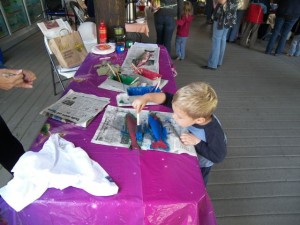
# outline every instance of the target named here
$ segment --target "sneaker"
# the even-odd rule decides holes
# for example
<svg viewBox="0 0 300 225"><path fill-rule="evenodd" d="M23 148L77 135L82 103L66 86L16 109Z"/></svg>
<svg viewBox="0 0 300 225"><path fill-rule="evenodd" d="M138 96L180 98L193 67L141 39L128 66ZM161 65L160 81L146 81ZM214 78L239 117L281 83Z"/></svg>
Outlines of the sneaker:
<svg viewBox="0 0 300 225"><path fill-rule="evenodd" d="M286 53L287 56L292 57L294 55L292 55L288 53L287 55Z"/></svg>

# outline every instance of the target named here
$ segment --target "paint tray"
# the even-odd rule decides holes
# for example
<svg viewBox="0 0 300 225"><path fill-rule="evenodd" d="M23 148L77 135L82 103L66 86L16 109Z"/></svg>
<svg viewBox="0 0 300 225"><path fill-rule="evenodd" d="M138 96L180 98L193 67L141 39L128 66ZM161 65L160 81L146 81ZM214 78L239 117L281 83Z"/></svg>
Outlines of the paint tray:
<svg viewBox="0 0 300 225"><path fill-rule="evenodd" d="M132 83L135 79L136 78L125 75L120 74L119 76L121 80L121 83L128 85L132 84ZM119 81L117 77L113 75L114 76L110 76L110 79L120 82Z"/></svg>
<svg viewBox="0 0 300 225"><path fill-rule="evenodd" d="M138 87L129 87L127 88L127 92L128 96L138 96L143 95L148 93L161 92L161 91L158 87L156 90L156 86L140 86Z"/></svg>

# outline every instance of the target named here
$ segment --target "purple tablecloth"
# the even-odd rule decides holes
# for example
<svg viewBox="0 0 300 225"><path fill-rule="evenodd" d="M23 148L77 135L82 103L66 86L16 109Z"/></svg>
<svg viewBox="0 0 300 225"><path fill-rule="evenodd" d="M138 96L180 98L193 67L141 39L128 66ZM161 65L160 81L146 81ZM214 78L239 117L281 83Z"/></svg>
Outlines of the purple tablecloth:
<svg viewBox="0 0 300 225"><path fill-rule="evenodd" d="M68 224L79 225L85 224L92 225L106 224L110 225L123 224L127 225L158 224L166 225L189 224L214 225L216 221L212 205L203 183L199 166L196 158L186 154L174 154L157 151L131 151L125 148L99 145L90 142L103 116L103 111L92 122L87 128L83 128L55 121L51 119L47 120L51 133L61 133L65 139L84 149L92 159L98 162L108 173L119 187L119 191L117 195L106 197L95 197L80 189L70 187L63 190L49 189L37 200L19 212L16 212L0 198L0 225L1 218L10 225L16 224L29 225L64 225ZM111 98L111 104L116 105L115 95L118 93L101 89L97 87L106 77L97 75L94 65L99 63L102 56L89 54L78 71L68 88L79 92L90 93L100 96ZM171 68L171 61L165 48L161 48L160 59L160 71L164 79L170 80L162 91L175 92L176 87ZM47 138L44 134L40 134L31 149L38 152ZM121 65L126 55L113 53L111 61ZM151 106L151 110L166 111L170 110L162 106Z"/></svg>

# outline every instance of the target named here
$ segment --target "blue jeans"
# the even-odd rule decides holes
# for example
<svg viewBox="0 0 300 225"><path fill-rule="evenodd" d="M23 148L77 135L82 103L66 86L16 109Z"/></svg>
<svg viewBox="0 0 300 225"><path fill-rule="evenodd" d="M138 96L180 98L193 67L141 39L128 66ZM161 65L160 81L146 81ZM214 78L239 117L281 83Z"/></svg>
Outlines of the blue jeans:
<svg viewBox="0 0 300 225"><path fill-rule="evenodd" d="M271 54L272 51L278 37L280 35L277 47L275 50L275 54L280 54L283 52L286 42L287 37L293 26L296 22L298 19L299 18L290 19L286 19L283 17L276 17L275 21L275 25L270 39L266 48L265 53L270 54Z"/></svg>
<svg viewBox="0 0 300 225"><path fill-rule="evenodd" d="M185 52L187 37L181 37L177 35L176 38L175 42L176 54L180 59L184 59L185 57Z"/></svg>
<svg viewBox="0 0 300 225"><path fill-rule="evenodd" d="M164 45L170 54L171 54L171 45L172 37L174 30L176 26L176 22L174 18L175 17L170 16L154 15L154 20L157 37L156 43L159 44Z"/></svg>
<svg viewBox="0 0 300 225"><path fill-rule="evenodd" d="M228 28L224 28L220 30L217 29L218 22L216 21L214 21L213 27L212 46L211 52L209 57L207 66L211 67L212 68L217 68L218 65L222 65L223 60L226 47L226 39L228 31Z"/></svg>
<svg viewBox="0 0 300 225"><path fill-rule="evenodd" d="M292 56L300 56L300 33L299 35L295 35L292 41L288 54Z"/></svg>
<svg viewBox="0 0 300 225"><path fill-rule="evenodd" d="M211 167L203 167L202 169L201 167L201 172L205 186L207 186L208 178L209 173L211 169Z"/></svg>
<svg viewBox="0 0 300 225"><path fill-rule="evenodd" d="M241 22L244 17L244 13L245 15L246 10L237 10L237 17L236 24L232 26L234 27L229 28L228 34L227 36L227 40L231 42L235 41L236 40L238 36L241 23Z"/></svg>

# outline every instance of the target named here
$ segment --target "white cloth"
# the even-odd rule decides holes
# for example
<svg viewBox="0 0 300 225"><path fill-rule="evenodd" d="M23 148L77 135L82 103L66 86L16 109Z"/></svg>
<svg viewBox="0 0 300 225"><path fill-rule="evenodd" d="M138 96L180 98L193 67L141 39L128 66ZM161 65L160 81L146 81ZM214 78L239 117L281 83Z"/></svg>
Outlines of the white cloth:
<svg viewBox="0 0 300 225"><path fill-rule="evenodd" d="M69 142L62 138L57 134L52 134L44 145L41 151L37 152L28 151L21 157L13 169L14 177L7 185L0 189L0 194L5 201L18 212L37 199L49 188L54 188L63 189L70 186L80 188L95 196L107 196L116 194L118 191L118 187L112 180L103 168L96 162L90 159L86 152L82 148L75 147L73 143Z"/></svg>

